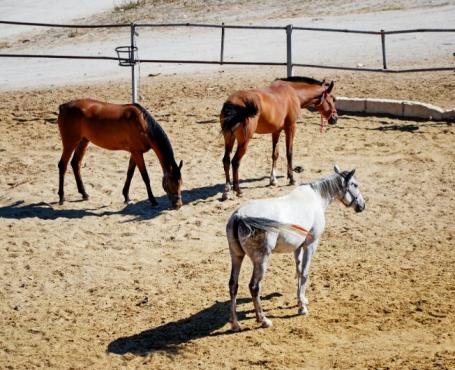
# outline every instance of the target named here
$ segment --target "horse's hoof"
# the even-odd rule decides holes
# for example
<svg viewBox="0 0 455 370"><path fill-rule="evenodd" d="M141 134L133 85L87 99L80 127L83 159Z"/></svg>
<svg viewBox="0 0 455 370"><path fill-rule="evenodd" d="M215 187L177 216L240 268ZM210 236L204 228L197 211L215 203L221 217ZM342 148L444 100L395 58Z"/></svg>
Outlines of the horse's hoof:
<svg viewBox="0 0 455 370"><path fill-rule="evenodd" d="M64 200L60 200L59 203L59 205L63 205L64 204Z"/></svg>
<svg viewBox="0 0 455 370"><path fill-rule="evenodd" d="M87 194L83 194L82 197L83 201L85 201L89 199L89 195Z"/></svg>
<svg viewBox="0 0 455 370"><path fill-rule="evenodd" d="M277 184L277 183L276 179L271 179L270 182L270 186L276 186Z"/></svg>
<svg viewBox="0 0 455 370"><path fill-rule="evenodd" d="M307 307L305 306L302 307L298 309L298 314L301 315L307 315L309 312Z"/></svg>
<svg viewBox="0 0 455 370"><path fill-rule="evenodd" d="M273 325L272 326L272 321L270 319L266 318L265 318L262 320L261 327L266 328L272 327Z"/></svg>
<svg viewBox="0 0 455 370"><path fill-rule="evenodd" d="M238 183L236 183L235 185L234 183L233 190L239 198L240 197L242 196L242 191Z"/></svg>
<svg viewBox="0 0 455 370"><path fill-rule="evenodd" d="M225 192L222 194L221 201L224 201L228 199L228 194L229 193Z"/></svg>
<svg viewBox="0 0 455 370"><path fill-rule="evenodd" d="M231 330L233 332L240 332L241 330L241 328L239 324L237 323L233 324L232 323Z"/></svg>
<svg viewBox="0 0 455 370"><path fill-rule="evenodd" d="M290 179L289 182L289 184L290 186L295 185L295 180L294 179Z"/></svg>

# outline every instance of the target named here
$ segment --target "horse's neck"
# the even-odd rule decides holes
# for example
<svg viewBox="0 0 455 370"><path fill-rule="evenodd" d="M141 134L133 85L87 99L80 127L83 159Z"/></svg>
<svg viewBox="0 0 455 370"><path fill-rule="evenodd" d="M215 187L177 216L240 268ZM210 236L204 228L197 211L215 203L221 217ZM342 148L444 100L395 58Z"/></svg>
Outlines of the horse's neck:
<svg viewBox="0 0 455 370"><path fill-rule="evenodd" d="M153 134L149 132L149 136L151 141L151 146L158 158L164 174L171 172L173 167L176 166L173 150L170 142L167 136L162 128Z"/></svg>
<svg viewBox="0 0 455 370"><path fill-rule="evenodd" d="M171 172L173 166L176 166L175 161L173 149L169 139L167 135L163 129L155 120L147 110L137 103L136 105L142 112L147 124L148 134L150 140L150 144L152 148L156 154L158 158L164 174Z"/></svg>
<svg viewBox="0 0 455 370"><path fill-rule="evenodd" d="M167 152L160 144L160 142L152 139L151 147L157 156L163 171L163 173L170 173L172 167L175 162L174 155L170 156L166 154Z"/></svg>
<svg viewBox="0 0 455 370"><path fill-rule="evenodd" d="M323 208L326 209L332 202L335 199L341 194L342 190L342 181L339 175L335 174L325 178L315 181L309 184L314 191L320 195L323 204Z"/></svg>
<svg viewBox="0 0 455 370"><path fill-rule="evenodd" d="M319 85L315 85L303 83L290 83L290 85L296 93L298 97L300 104L301 108L304 108L313 103L315 99L318 99L321 95L323 91L323 87Z"/></svg>

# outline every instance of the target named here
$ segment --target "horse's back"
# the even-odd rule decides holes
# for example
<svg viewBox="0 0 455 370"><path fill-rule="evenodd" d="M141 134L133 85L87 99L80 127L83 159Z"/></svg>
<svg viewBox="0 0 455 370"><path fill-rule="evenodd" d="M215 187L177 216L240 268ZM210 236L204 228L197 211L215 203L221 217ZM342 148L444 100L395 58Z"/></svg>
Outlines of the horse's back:
<svg viewBox="0 0 455 370"><path fill-rule="evenodd" d="M315 214L319 212L320 203L314 191L308 186L299 186L290 193L280 197L259 199L248 202L238 208L237 212L241 215L252 217L259 217L272 219L283 223L304 222L312 222Z"/></svg>
<svg viewBox="0 0 455 370"><path fill-rule="evenodd" d="M280 129L288 122L294 122L297 120L300 110L299 102L294 90L286 85L281 84L273 85L260 89L254 89L238 91L231 95L227 101L236 104L242 104L249 100L255 102L258 107L259 114L256 132L260 134L266 134L275 132Z"/></svg>
<svg viewBox="0 0 455 370"><path fill-rule="evenodd" d="M117 104L99 101L91 99L80 99L78 100L74 100L64 104L60 105L59 110L61 114L64 113L78 115L86 119L101 120L115 120L128 119L137 116L140 110L133 104Z"/></svg>
<svg viewBox="0 0 455 370"><path fill-rule="evenodd" d="M323 211L320 200L312 188L304 185L297 188L290 193L282 197L259 199L248 202L238 208L231 217L230 222L232 225L232 219L238 218L248 224L250 228L261 230L263 231L259 233L253 233L249 232L242 238L242 247L248 254L250 249L264 248L273 253L288 253L296 250L306 240L299 233L289 232L289 229L295 228L306 230L312 234L315 233L319 235L321 228L323 229L325 223ZM269 225L275 225L284 225L283 231L276 230L281 226L272 227L267 231Z"/></svg>
<svg viewBox="0 0 455 370"><path fill-rule="evenodd" d="M117 150L131 150L132 147L137 147L141 150L147 150L146 135L141 135L147 131L147 126L145 120L140 118L141 114L140 110L133 104L115 104L89 99L72 100L67 103L60 105L58 122L62 137L67 136L76 136L87 139L96 145L106 149Z"/></svg>

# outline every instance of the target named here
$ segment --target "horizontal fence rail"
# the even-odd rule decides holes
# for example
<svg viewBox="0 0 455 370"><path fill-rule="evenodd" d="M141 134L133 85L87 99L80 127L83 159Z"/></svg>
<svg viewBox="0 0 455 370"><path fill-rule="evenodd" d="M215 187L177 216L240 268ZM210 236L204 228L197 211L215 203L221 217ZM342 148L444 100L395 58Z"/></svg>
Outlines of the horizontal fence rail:
<svg viewBox="0 0 455 370"><path fill-rule="evenodd" d="M266 26L244 25L206 24L185 22L187 23L134 23L136 27L147 27L151 28L166 27L190 27L213 28L240 29L250 29L285 30L287 26ZM76 25L65 24L45 23L10 21L6 21L0 20L0 24L31 26L53 27L66 28L129 28L131 23L88 25L84 25L80 24ZM382 31L354 30L349 29L327 28L305 27L293 26L293 30L313 31L345 33L354 33L365 34L380 35ZM421 33L426 32L455 32L455 28L419 28L415 29L385 31L382 33L387 34Z"/></svg>
<svg viewBox="0 0 455 370"><path fill-rule="evenodd" d="M45 23L30 22L10 21L6 21L0 20L0 24L18 25L27 26L49 27L62 28L91 28L95 29L96 28L119 28L130 27L130 24L113 24L91 25L80 25L82 24L76 25L65 24Z"/></svg>
<svg viewBox="0 0 455 370"><path fill-rule="evenodd" d="M6 21L0 20L0 24L6 24L16 26L29 26L63 28L95 29L104 28L130 28L130 45L116 48L117 49L126 49L116 57L107 56L75 55L33 54L0 53L0 57L21 58L81 59L92 60L109 60L118 61L121 66L132 66L132 101L137 101L137 77L136 64L143 63L204 64L233 65L282 66L287 66L287 75L292 76L294 67L317 68L339 70L386 73L403 73L437 71L450 71L455 70L455 66L449 66L418 68L392 69L387 67L386 42L386 36L391 35L415 33L428 33L455 32L454 28L427 28L387 31L383 30L377 31L328 28L303 27L290 25L284 26L229 25L223 24L181 23L155 23L105 24L85 25L42 23L32 22ZM379 36L381 40L382 56L382 68L352 67L295 63L292 59L292 35L294 31L347 33ZM141 59L137 57L136 30L140 28L168 28L170 27L185 27L221 29L220 58L216 60L187 60L165 59ZM275 30L284 31L286 35L286 61L280 62L248 61L226 61L224 53L225 45L225 29L266 30Z"/></svg>
<svg viewBox="0 0 455 370"><path fill-rule="evenodd" d="M412 69L401 69L397 70L391 69L384 70L379 68L350 67L323 65L293 63L293 66L297 67L316 68L338 70L373 72L392 73L417 72L442 71L450 71L455 70L455 67L414 68ZM268 62L234 61L225 61L221 63L217 60L206 61L200 60L190 60L144 59L139 58L134 60L138 63L167 63L190 64L208 64L217 65L221 64L228 65L248 65L271 66L286 66L286 62ZM4 54L0 53L0 57L22 58L37 58L60 59L102 60L109 60L119 62L129 62L131 59L106 56L92 56L70 55L35 54Z"/></svg>
<svg viewBox="0 0 455 370"><path fill-rule="evenodd" d="M76 55L64 55L42 54L1 54L0 52L0 57L22 58L38 58L61 59L75 59L98 60L105 60L122 61L126 58L122 58L107 56L94 56L86 55L88 56ZM128 60L130 59L125 59Z"/></svg>

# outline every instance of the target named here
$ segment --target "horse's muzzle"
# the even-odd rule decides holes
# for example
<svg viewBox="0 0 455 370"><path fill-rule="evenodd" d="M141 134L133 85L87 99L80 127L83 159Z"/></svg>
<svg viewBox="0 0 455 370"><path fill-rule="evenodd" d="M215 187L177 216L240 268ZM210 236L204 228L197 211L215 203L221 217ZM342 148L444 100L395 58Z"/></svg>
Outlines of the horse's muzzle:
<svg viewBox="0 0 455 370"><path fill-rule="evenodd" d="M364 211L365 207L365 203L361 204L363 205L356 204L355 208L355 212L359 213L360 212Z"/></svg>
<svg viewBox="0 0 455 370"><path fill-rule="evenodd" d="M329 117L328 122L329 124L333 125L337 123L337 118L339 118L335 115L333 115Z"/></svg>
<svg viewBox="0 0 455 370"><path fill-rule="evenodd" d="M170 195L169 198L171 202L173 209L178 210L183 204L181 196L178 196Z"/></svg>

